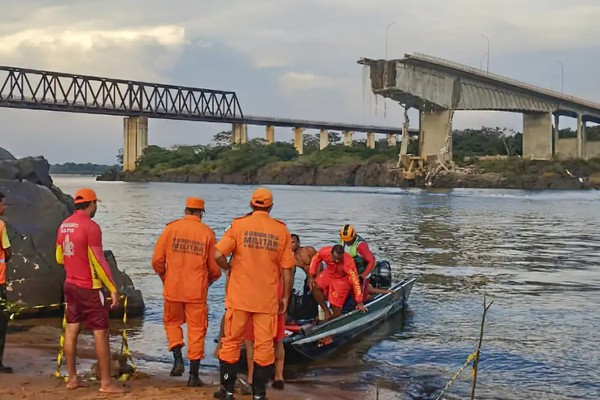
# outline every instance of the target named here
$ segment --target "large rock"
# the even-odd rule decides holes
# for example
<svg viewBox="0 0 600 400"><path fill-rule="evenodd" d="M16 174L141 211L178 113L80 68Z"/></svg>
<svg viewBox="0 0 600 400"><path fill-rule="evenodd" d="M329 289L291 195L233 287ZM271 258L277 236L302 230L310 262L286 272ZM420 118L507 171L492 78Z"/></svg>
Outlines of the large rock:
<svg viewBox="0 0 600 400"><path fill-rule="evenodd" d="M9 300L21 303L28 307L22 315L29 316L60 308L63 301L63 285L65 277L64 268L55 262L55 249L56 233L60 223L75 210L72 197L63 193L54 185L48 173L50 164L42 157L29 157L17 160L10 158L10 153L0 147L0 189L6 196L6 213L2 218L6 223L11 246L12 256L7 265L7 292ZM107 252L107 257L120 292L129 296L128 313L133 316L143 314L144 305L141 293L135 289L131 280L127 275L118 270L115 258L111 252ZM113 314L120 314L120 309Z"/></svg>

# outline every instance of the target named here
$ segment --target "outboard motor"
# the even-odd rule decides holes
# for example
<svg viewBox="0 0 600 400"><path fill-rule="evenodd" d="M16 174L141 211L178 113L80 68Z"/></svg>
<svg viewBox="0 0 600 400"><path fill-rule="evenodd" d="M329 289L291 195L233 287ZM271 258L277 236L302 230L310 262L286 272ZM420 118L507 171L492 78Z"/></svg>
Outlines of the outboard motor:
<svg viewBox="0 0 600 400"><path fill-rule="evenodd" d="M377 261L376 265L370 276L370 282L373 287L381 289L388 289L391 287L392 281L391 264L387 261L383 260L381 261Z"/></svg>

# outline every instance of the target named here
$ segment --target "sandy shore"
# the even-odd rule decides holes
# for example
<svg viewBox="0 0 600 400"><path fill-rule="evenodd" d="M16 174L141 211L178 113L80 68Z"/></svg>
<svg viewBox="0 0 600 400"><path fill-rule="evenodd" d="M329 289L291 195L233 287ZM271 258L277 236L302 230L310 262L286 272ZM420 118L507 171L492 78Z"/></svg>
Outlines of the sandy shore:
<svg viewBox="0 0 600 400"><path fill-rule="evenodd" d="M64 388L64 383L53 376L56 366L58 330L54 327L38 326L31 329L8 334L4 360L6 365L13 367L15 373L11 375L0 375L0 400L17 399L45 399L49 400L70 399L104 399L108 397L116 397L123 399L165 400L180 397L199 399L212 398L212 393L219 388L217 370L201 371L201 378L206 385L201 388L186 388L187 376L176 378L170 377L162 371L145 370L122 385L131 389L128 394L116 396L105 395L98 392L99 383L90 379L86 381L87 388L68 390ZM268 390L268 398L272 400L295 400L340 399L376 399L375 390L359 391L348 391L340 389L344 386L344 378L330 376L316 379L288 382L284 391ZM78 352L80 356L78 368L80 374L88 372L94 358L90 338L80 337ZM251 399L251 396L236 395L237 399ZM380 394L379 399L392 398L384 396ZM66 373L64 363L62 372Z"/></svg>

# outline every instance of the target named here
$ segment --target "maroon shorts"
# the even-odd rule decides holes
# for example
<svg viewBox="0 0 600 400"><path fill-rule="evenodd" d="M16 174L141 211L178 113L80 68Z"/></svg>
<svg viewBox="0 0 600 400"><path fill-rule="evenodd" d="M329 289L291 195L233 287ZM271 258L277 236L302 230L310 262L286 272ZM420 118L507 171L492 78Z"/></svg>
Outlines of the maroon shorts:
<svg viewBox="0 0 600 400"><path fill-rule="evenodd" d="M106 299L99 289L88 289L79 287L69 283L65 283L64 290L65 300L67 304L66 309L66 317L67 323L80 323L84 322L89 330L106 330L109 326L109 320L108 309L106 304Z"/></svg>

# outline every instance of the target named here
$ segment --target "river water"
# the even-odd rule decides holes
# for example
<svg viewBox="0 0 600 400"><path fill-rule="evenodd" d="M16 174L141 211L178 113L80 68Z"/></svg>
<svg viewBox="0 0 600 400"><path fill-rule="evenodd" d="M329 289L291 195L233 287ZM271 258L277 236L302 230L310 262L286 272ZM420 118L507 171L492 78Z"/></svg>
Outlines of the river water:
<svg viewBox="0 0 600 400"><path fill-rule="evenodd" d="M434 399L475 348L478 339L484 293L494 302L487 317L477 384L478 399L600 399L600 312L600 232L599 191L423 190L274 186L274 216L285 221L291 232L299 233L303 244L318 247L336 242L340 225L352 222L368 241L377 258L390 260L397 278L410 276L418 278L405 313L370 333L367 338L331 360L288 372L296 382L314 382L328 377L331 383L349 391L376 384L398 399ZM56 177L54 182L64 191L72 194L80 186L94 187L102 201L96 218L103 230L105 248L114 251L120 268L125 270L144 294L147 310L143 319L133 322L130 344L142 367L169 371L170 358L162 325L161 284L150 265L154 242L166 223L181 216L186 196L200 196L206 200L205 221L220 237L233 218L247 213L252 186L193 184L98 182L90 178ZM216 367L218 361L211 357L223 307L224 282L223 278L209 290L210 314L206 364ZM466 370L449 391L449 398L469 398L471 370Z"/></svg>

